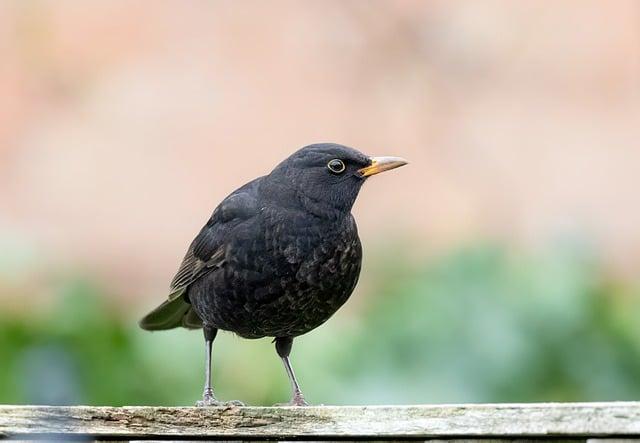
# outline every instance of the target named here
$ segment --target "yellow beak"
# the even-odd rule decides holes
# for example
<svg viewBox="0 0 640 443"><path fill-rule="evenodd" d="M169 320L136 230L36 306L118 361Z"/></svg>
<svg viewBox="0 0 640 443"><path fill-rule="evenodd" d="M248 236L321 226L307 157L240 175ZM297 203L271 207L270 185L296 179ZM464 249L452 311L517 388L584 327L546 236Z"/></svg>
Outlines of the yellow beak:
<svg viewBox="0 0 640 443"><path fill-rule="evenodd" d="M381 157L372 157L370 165L360 169L357 171L364 177L366 177L406 165L408 163L405 159L398 157L394 157L385 156Z"/></svg>

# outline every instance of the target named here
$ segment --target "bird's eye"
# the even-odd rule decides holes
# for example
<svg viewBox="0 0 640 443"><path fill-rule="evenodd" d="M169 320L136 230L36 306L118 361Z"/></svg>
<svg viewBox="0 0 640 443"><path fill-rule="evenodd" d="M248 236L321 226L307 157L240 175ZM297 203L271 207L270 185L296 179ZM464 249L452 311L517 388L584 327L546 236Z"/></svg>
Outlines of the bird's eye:
<svg viewBox="0 0 640 443"><path fill-rule="evenodd" d="M343 172L347 168L346 167L343 161L339 159L334 159L328 162L327 166L331 172L338 174Z"/></svg>

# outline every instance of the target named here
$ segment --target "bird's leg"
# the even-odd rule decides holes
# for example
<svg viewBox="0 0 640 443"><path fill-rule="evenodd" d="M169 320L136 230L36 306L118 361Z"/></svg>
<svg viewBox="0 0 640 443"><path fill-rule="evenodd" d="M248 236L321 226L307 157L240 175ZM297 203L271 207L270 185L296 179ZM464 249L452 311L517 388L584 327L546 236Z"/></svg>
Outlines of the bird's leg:
<svg viewBox="0 0 640 443"><path fill-rule="evenodd" d="M289 356L292 346L293 338L289 337L279 337L275 339L276 351L282 360L290 382L292 390L292 398L290 402L284 405L295 406L308 406L308 404L305 400L295 376L293 369L290 363Z"/></svg>
<svg viewBox="0 0 640 443"><path fill-rule="evenodd" d="M202 400L197 402L196 406L202 407L211 406L219 406L223 404L215 398L211 384L211 357L213 340L214 340L217 334L217 328L211 328L205 325L203 329L205 340L205 382L203 396Z"/></svg>
<svg viewBox="0 0 640 443"><path fill-rule="evenodd" d="M197 402L196 406L200 407L233 405L242 406L243 404L237 401L223 402L217 400L214 394L211 383L211 363L212 345L217 333L217 329L209 327L205 325L204 328L206 361L205 366L205 382L202 400Z"/></svg>

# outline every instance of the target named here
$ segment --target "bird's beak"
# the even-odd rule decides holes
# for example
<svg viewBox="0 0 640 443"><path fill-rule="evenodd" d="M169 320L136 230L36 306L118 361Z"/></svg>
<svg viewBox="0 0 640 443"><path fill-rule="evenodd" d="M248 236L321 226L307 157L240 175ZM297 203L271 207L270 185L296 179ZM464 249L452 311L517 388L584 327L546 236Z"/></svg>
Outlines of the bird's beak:
<svg viewBox="0 0 640 443"><path fill-rule="evenodd" d="M405 159L398 157L394 157L385 156L381 157L372 157L370 165L360 169L357 171L364 177L366 177L406 165L408 163Z"/></svg>

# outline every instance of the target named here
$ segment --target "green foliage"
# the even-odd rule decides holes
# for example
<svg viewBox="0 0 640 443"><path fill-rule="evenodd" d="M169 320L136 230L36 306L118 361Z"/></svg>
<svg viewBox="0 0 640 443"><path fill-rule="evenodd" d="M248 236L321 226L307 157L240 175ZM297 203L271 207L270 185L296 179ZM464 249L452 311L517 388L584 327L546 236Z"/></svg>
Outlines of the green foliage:
<svg viewBox="0 0 640 443"><path fill-rule="evenodd" d="M371 276L349 304L326 325L296 340L292 358L307 398L313 403L354 404L460 402L625 400L640 398L640 297L635 288L608 280L597 261L584 254L561 250L538 257L527 257L490 246L477 246L418 264L398 251L389 250L365 266L364 273ZM201 333L177 330L151 334L138 329L134 317L122 317L105 302L110 299L85 281L67 281L57 291L53 308L41 312L33 310L17 316L0 313L0 403L48 403L191 405L200 396L203 374L203 345ZM229 334L220 334L214 346L214 385L220 399L236 398L251 404L270 404L288 399L288 385L282 367L269 340L246 341Z"/></svg>
<svg viewBox="0 0 640 443"><path fill-rule="evenodd" d="M461 251L432 264L409 271L405 269L384 276L384 262L373 273L381 277L375 297L360 316L364 321L351 344L351 356L342 366L354 381L345 387L349 401L368 402L464 402L618 400L640 398L640 336L633 319L640 318L639 298L619 293L606 281L594 262L559 253L535 260L510 256L504 251L489 247Z"/></svg>

